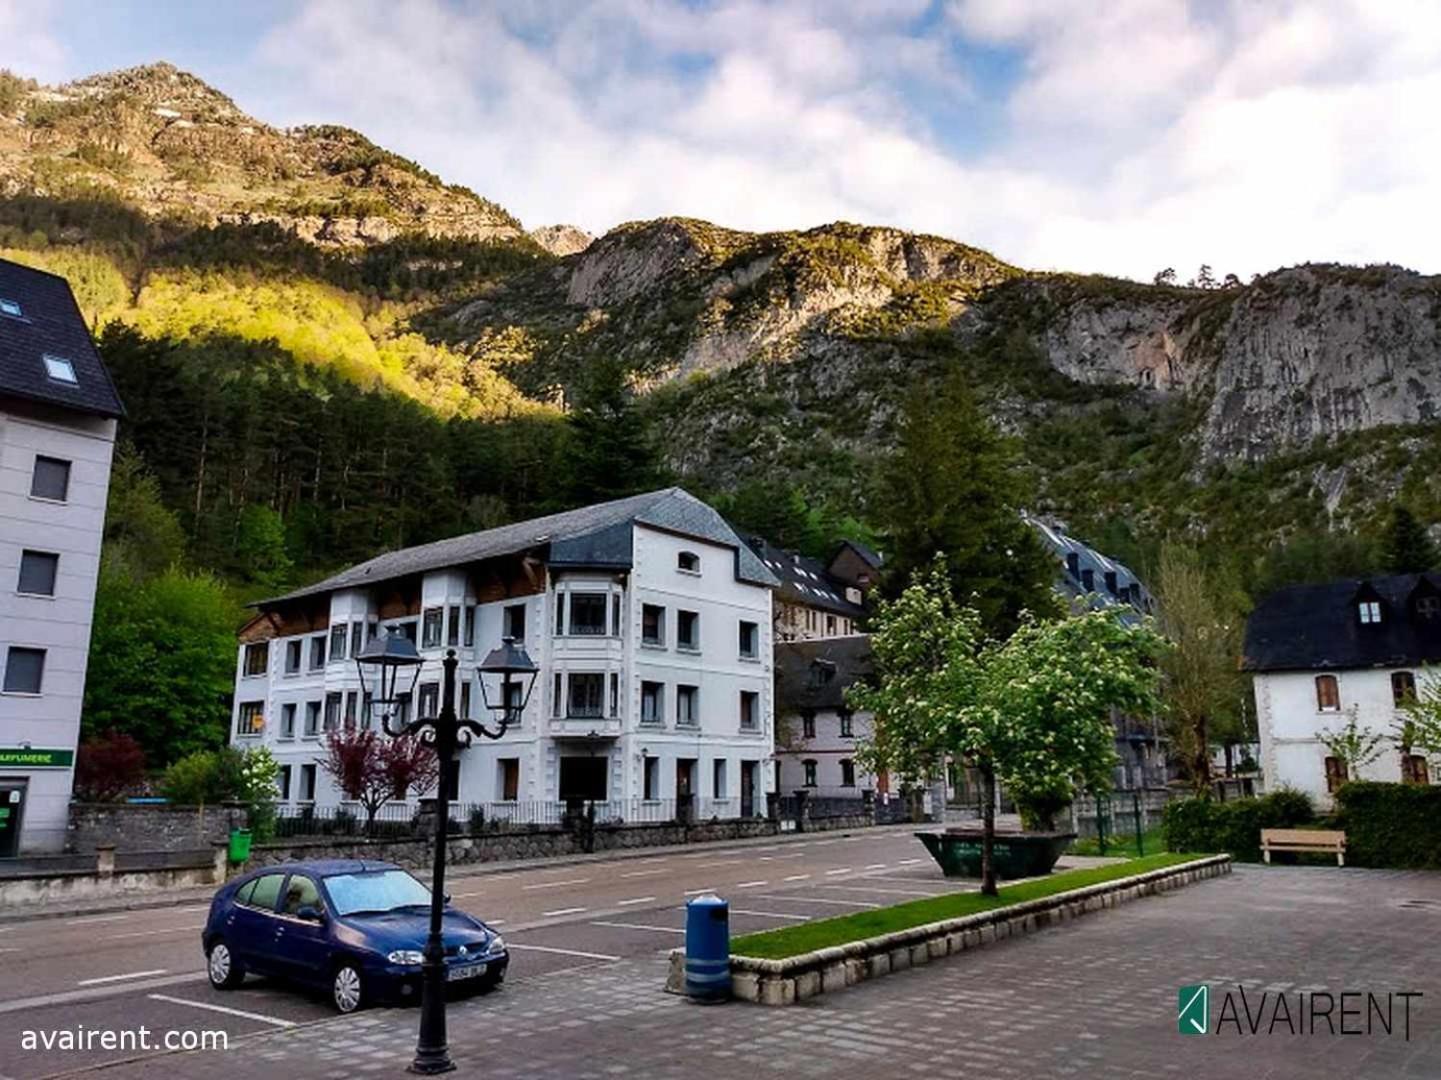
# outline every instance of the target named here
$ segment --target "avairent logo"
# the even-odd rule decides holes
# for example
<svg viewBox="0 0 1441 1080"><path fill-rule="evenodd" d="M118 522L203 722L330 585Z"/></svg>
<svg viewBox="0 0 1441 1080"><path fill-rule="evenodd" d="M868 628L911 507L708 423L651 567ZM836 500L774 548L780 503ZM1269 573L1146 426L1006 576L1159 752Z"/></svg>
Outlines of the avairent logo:
<svg viewBox="0 0 1441 1080"><path fill-rule="evenodd" d="M1209 1032L1210 995L1209 987L1204 984L1181 986L1178 992L1178 1032L1184 1035L1203 1035Z"/></svg>

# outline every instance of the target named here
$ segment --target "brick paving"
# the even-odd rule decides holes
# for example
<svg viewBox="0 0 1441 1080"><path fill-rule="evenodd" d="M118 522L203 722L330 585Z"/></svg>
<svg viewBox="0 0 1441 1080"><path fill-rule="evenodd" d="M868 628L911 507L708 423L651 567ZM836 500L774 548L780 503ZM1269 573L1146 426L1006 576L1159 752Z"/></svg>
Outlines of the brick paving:
<svg viewBox="0 0 1441 1080"><path fill-rule="evenodd" d="M995 1077L1244 1078L1248 1080L1441 1077L1441 874L1323 868L1239 867L1236 873L787 1008L747 1005L699 1006L659 991L665 974L661 955L522 980L495 995L455 1004L450 1011L451 1048L463 1075L542 1080L821 1078L883 1072L888 1077ZM282 1075L288 1079L399 1076L413 1051L416 1011L378 1011L238 1040L227 1051L155 1058L110 1068L107 1077ZM1176 1030L1176 994L1181 984L1211 983L1214 1018L1222 989L1419 991L1425 996L1412 1004L1411 1037L1302 1035L1182 1037Z"/></svg>

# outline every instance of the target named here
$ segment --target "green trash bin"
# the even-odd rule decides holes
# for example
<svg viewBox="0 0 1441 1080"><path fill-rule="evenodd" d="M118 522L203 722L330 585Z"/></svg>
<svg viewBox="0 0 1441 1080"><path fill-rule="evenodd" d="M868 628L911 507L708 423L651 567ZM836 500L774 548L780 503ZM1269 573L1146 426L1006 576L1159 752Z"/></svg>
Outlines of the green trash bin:
<svg viewBox="0 0 1441 1080"><path fill-rule="evenodd" d="M229 861L233 864L242 864L247 861L250 855L252 840L251 829L232 829L229 835Z"/></svg>

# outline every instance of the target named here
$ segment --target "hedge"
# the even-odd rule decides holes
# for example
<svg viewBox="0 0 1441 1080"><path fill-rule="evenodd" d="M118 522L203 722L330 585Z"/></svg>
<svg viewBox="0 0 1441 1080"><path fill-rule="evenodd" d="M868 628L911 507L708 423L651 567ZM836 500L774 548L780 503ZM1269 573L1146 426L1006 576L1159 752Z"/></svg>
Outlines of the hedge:
<svg viewBox="0 0 1441 1080"><path fill-rule="evenodd" d="M1337 793L1339 826L1347 833L1347 865L1417 869L1441 869L1441 786L1357 781L1344 784Z"/></svg>
<svg viewBox="0 0 1441 1080"><path fill-rule="evenodd" d="M1163 831L1167 848L1172 851L1228 852L1238 861L1260 861L1260 831L1264 828L1292 828L1308 824L1314 819L1314 811L1308 796L1298 791L1283 789L1261 798L1247 798L1221 802L1206 798L1192 798L1169 803L1163 813Z"/></svg>

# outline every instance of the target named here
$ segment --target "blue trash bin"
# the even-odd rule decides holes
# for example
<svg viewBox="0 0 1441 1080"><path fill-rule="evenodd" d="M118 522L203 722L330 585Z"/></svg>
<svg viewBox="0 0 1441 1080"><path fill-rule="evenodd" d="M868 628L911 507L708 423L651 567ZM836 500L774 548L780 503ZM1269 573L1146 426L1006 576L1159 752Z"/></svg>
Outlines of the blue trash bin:
<svg viewBox="0 0 1441 1080"><path fill-rule="evenodd" d="M730 1000L732 986L729 964L729 939L728 902L714 895L707 894L692 898L687 903L685 975L686 992L692 999L702 1002L717 1002Z"/></svg>

